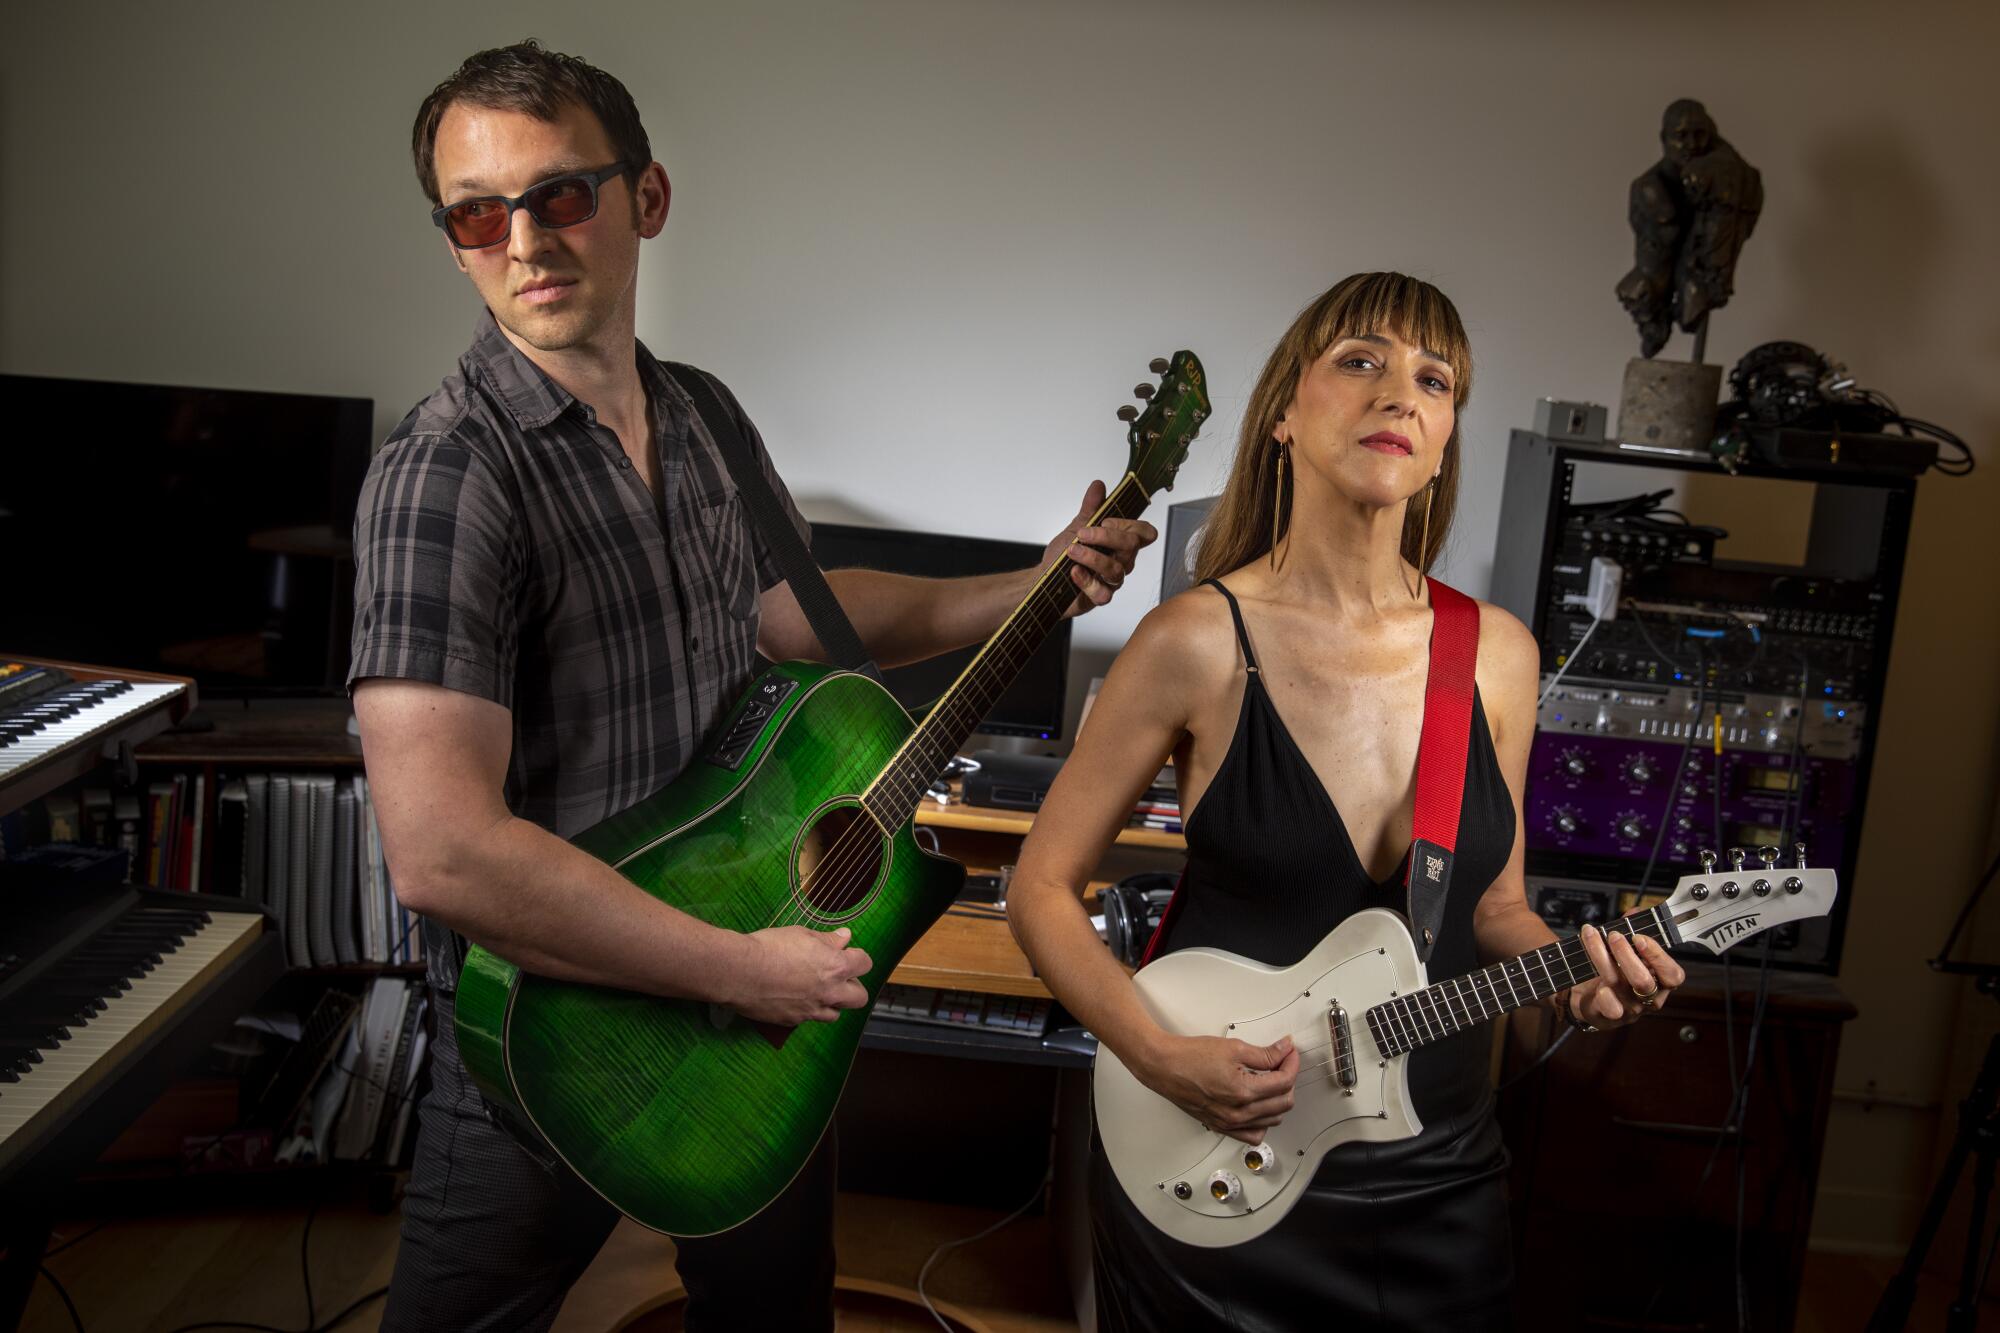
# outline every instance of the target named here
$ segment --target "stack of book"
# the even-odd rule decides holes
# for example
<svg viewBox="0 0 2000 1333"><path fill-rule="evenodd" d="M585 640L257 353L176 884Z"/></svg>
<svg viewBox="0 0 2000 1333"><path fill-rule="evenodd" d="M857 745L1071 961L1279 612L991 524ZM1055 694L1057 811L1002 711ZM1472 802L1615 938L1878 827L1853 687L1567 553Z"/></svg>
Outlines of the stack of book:
<svg viewBox="0 0 2000 1333"><path fill-rule="evenodd" d="M340 1014L340 1023L329 1031L316 1024L308 1025L310 1034L331 1056L311 1066L319 1070L310 1092L295 1106L275 1154L277 1162L371 1161L386 1164L402 1162L413 1123L412 1110L429 1041L424 1020L429 998L419 982L399 977L377 977L361 1003Z"/></svg>
<svg viewBox="0 0 2000 1333"><path fill-rule="evenodd" d="M1136 803L1128 826L1178 833L1183 832L1177 785L1172 766L1167 765Z"/></svg>
<svg viewBox="0 0 2000 1333"><path fill-rule="evenodd" d="M403 964L422 958L421 938L412 915L399 904L384 858L366 777L308 773L253 773L224 782L218 794L211 892L233 893L271 909L284 935L288 962L295 967L369 963Z"/></svg>

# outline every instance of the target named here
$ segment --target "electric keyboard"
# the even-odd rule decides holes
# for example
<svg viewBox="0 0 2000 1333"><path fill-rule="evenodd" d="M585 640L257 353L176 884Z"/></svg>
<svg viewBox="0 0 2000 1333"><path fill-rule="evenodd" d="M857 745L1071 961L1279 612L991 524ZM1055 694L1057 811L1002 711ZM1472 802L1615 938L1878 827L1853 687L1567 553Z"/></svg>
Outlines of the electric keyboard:
<svg viewBox="0 0 2000 1333"><path fill-rule="evenodd" d="M0 1188L11 1192L24 1172L55 1183L89 1163L151 1100L168 1077L176 1074L283 973L282 950L263 913L239 900L116 886L0 885L0 1115Z"/></svg>
<svg viewBox="0 0 2000 1333"><path fill-rule="evenodd" d="M12 809L88 772L119 741L136 743L160 731L192 709L194 692L190 680L134 672L122 673L0 658L0 812Z"/></svg>

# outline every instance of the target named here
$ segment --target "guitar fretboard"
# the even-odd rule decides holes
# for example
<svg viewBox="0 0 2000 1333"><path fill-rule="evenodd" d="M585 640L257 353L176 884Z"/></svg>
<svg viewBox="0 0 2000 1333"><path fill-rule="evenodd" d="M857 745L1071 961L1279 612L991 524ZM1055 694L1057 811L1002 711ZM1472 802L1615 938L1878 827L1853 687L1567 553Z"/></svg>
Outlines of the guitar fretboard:
<svg viewBox="0 0 2000 1333"><path fill-rule="evenodd" d="M1072 560L1065 553L1040 576L1028 595L967 666L860 799L865 809L884 829L894 829L910 818L928 789L1057 624L1078 593L1071 578ZM1134 518L1144 511L1151 497L1129 472L1085 526L1093 526L1112 518Z"/></svg>
<svg viewBox="0 0 2000 1333"><path fill-rule="evenodd" d="M1549 996L1598 975L1580 937L1558 941L1527 954L1377 1004L1364 1013L1371 1033L1384 1056L1399 1055ZM1607 933L1623 933L1629 937L1646 936L1666 945L1675 939L1662 905L1620 919L1606 928Z"/></svg>

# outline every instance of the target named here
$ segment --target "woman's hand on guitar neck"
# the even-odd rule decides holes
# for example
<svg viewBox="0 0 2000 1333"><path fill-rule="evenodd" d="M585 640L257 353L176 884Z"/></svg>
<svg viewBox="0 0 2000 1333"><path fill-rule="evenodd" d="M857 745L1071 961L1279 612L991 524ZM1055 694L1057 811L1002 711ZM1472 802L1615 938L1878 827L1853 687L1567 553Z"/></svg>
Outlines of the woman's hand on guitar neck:
<svg viewBox="0 0 2000 1333"><path fill-rule="evenodd" d="M1602 931L1586 924L1578 934L1598 976L1574 986L1563 1000L1577 1020L1599 1029L1622 1025L1663 1007L1672 990L1685 983L1686 971L1664 948L1647 936Z"/></svg>
<svg viewBox="0 0 2000 1333"><path fill-rule="evenodd" d="M848 944L852 932L843 927L828 933L796 925L763 929L743 936L748 946L748 964L740 973L735 993L723 999L727 1006L750 1020L790 1027L809 1021L835 1021L842 1010L861 1008L869 1002L866 990L856 978L868 973L873 964L867 952Z"/></svg>
<svg viewBox="0 0 2000 1333"><path fill-rule="evenodd" d="M1288 1037L1265 1047L1230 1038L1168 1035L1163 1036L1140 1061L1127 1063L1139 1080L1211 1131L1254 1145L1292 1109L1300 1056Z"/></svg>

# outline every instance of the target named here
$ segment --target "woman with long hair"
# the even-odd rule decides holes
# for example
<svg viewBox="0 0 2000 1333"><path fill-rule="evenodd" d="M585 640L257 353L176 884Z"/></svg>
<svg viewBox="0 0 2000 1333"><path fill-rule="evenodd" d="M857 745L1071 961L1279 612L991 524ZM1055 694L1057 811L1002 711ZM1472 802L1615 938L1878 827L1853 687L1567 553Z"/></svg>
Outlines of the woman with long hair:
<svg viewBox="0 0 2000 1333"><path fill-rule="evenodd" d="M1473 379L1469 344L1456 309L1433 285L1399 274L1369 273L1344 279L1301 312L1269 357L1248 404L1229 480L1198 541L1195 587L1150 612L1119 656L1023 850L1008 898L1014 933L1053 993L1148 1088L1212 1129L1254 1144L1289 1111L1300 1058L1292 1046L1170 1034L1148 1015L1129 976L1096 938L1080 892L1140 795L1172 756L1188 844L1187 874L1155 952L1211 946L1279 967L1292 965L1347 916L1374 905L1402 909L1433 618L1428 570L1449 534L1462 467L1458 417ZM1475 1027L1411 1052L1408 1081L1422 1132L1405 1141L1335 1148L1293 1210L1264 1236L1241 1246L1209 1250L1175 1241L1142 1219L1095 1151L1091 1187L1099 1325L1107 1330L1335 1327L1475 1330L1509 1323L1511 1271L1502 1146L1494 1116L1486 1028ZM1520 806L1537 707L1538 649L1515 617L1480 602L1474 701L1454 870L1427 969L1449 978L1550 943L1554 934L1527 906ZM1681 967L1652 942L1586 932L1585 944L1600 975L1550 999L1565 1019L1593 1030L1633 1021L1685 979Z"/></svg>

